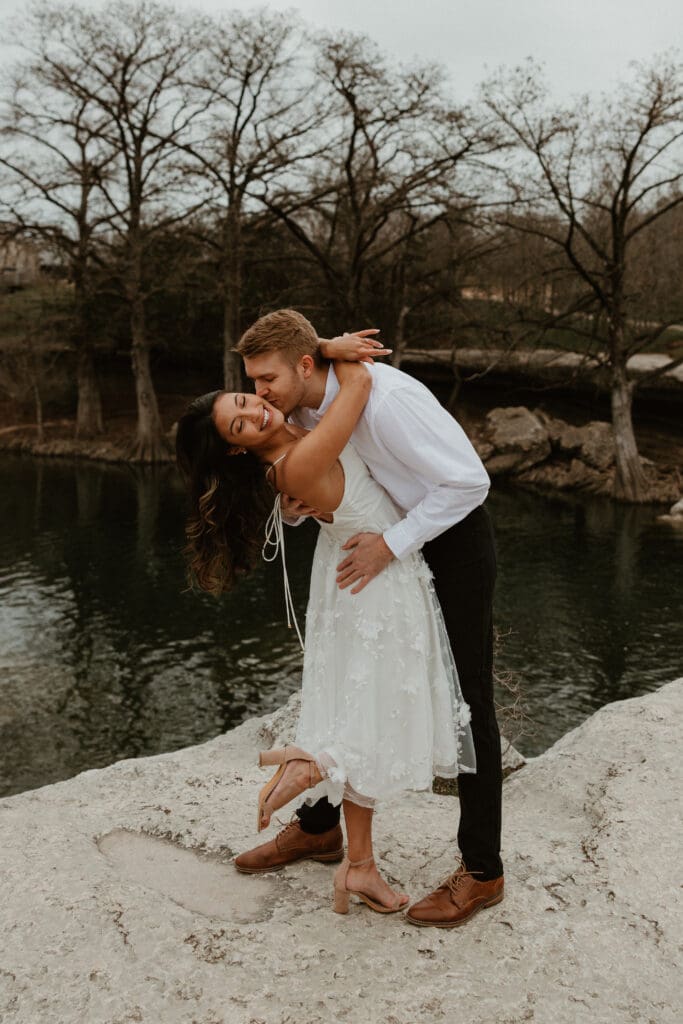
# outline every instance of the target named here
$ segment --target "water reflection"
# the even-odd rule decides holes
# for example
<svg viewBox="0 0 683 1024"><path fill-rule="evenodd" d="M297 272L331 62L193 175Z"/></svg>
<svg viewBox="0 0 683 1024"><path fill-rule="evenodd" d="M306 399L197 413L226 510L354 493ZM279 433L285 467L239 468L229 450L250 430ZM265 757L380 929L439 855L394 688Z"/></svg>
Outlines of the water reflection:
<svg viewBox="0 0 683 1024"><path fill-rule="evenodd" d="M541 498L517 492L497 493L493 500L502 564L496 607L498 623L510 622L514 632L503 652L504 664L518 672L526 685L531 713L537 724L536 735L527 740L528 752L536 752L605 703L646 692L681 674L683 627L680 614L681 591L679 566L683 549L683 536L656 523L652 508L623 508L604 501Z"/></svg>
<svg viewBox="0 0 683 1024"><path fill-rule="evenodd" d="M171 467L149 469L7 457L2 459L0 570L0 794L10 794L123 758L147 755L206 740L254 713L276 707L298 684L300 657L295 637L286 627L278 565L265 567L233 594L218 601L186 590L181 552L184 504L180 483ZM680 597L673 568L683 548L681 535L655 524L651 509L620 509L604 501L559 501L499 488L490 500L498 537L500 572L495 614L501 630L511 629L499 660L521 676L536 732L519 741L525 752L536 753L603 703L650 690L680 674ZM303 616L315 525L288 532L289 562L297 608Z"/></svg>

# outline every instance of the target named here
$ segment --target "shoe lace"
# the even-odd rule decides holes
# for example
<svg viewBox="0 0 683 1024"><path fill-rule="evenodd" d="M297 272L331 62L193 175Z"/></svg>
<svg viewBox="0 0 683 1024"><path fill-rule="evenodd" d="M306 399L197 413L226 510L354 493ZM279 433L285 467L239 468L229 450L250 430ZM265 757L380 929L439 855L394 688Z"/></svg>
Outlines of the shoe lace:
<svg viewBox="0 0 683 1024"><path fill-rule="evenodd" d="M455 871L442 884L448 887L455 902L456 895L463 886L466 880L478 874L482 874L481 871L468 871L462 861Z"/></svg>
<svg viewBox="0 0 683 1024"><path fill-rule="evenodd" d="M276 816L275 821L283 828L278 834L278 838L286 835L299 825L299 819L295 812L288 823Z"/></svg>

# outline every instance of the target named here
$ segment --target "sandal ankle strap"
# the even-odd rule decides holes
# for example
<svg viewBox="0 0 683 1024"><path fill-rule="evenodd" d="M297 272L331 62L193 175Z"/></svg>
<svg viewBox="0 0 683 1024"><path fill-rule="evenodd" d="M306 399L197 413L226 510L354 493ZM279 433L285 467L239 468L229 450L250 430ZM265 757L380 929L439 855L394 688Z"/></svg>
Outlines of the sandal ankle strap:
<svg viewBox="0 0 683 1024"><path fill-rule="evenodd" d="M370 863L374 861L374 855L362 860L358 861L354 861L348 860L348 865L353 867L365 865Z"/></svg>

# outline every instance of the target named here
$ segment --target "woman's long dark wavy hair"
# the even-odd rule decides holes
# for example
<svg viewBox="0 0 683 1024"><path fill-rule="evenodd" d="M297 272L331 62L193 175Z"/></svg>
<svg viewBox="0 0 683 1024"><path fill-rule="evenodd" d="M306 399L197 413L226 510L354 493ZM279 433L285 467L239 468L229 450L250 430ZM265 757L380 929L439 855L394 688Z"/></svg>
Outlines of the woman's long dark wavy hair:
<svg viewBox="0 0 683 1024"><path fill-rule="evenodd" d="M219 436L212 416L214 404L223 391L218 390L202 396L193 401L179 421L176 439L176 459L188 487L190 506L186 527L188 574L189 583L217 596L230 589L254 568L259 559L265 522L272 507L274 492L266 478L263 463L251 452L235 455L228 455L229 444Z"/></svg>

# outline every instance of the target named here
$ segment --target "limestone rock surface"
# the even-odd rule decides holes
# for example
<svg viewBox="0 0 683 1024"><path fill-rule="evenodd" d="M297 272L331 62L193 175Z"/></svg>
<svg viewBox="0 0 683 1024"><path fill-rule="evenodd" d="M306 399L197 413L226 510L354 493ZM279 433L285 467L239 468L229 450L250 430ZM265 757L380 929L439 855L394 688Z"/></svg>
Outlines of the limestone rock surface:
<svg viewBox="0 0 683 1024"><path fill-rule="evenodd" d="M615 464L615 452L613 432L611 424L603 421L592 421L581 426L576 426L537 410L535 414L546 428L551 445L554 450L565 455L573 455L581 459L591 467L604 471Z"/></svg>
<svg viewBox="0 0 683 1024"><path fill-rule="evenodd" d="M606 470L615 464L615 450L613 430L611 424L599 421L593 421L580 428L583 436L581 447L581 455L585 462L599 470Z"/></svg>
<svg viewBox="0 0 683 1024"><path fill-rule="evenodd" d="M483 425L472 430L473 442L491 477L509 475L519 484L546 491L577 491L613 497L616 470L614 437L611 424L601 421L592 421L578 427L551 416L542 409L531 410L523 406L497 408L489 411ZM641 457L645 481L643 503L669 504L680 496L680 474L678 470L659 466ZM677 518L671 514L658 517L663 521L679 526Z"/></svg>
<svg viewBox="0 0 683 1024"><path fill-rule="evenodd" d="M533 466L519 474L518 478L521 483L533 485L545 489L564 491L582 491L607 494L612 492L614 475L613 471L601 472L578 458L572 458L568 460L549 461Z"/></svg>
<svg viewBox="0 0 683 1024"><path fill-rule="evenodd" d="M308 862L265 876L238 876L230 857L255 843L256 793L267 775L254 765L258 746L287 734L295 709L249 722L204 744L163 755L120 762L41 789L0 800L1 907L0 1020L5 1024L394 1024L522 1024L673 1024L680 1019L680 816L682 679L648 696L607 706L507 779L504 790L505 900L458 930L415 929L399 915L381 916L355 905L345 918L331 910L332 868ZM412 794L377 810L376 851L383 872L417 899L454 869L458 799L432 794Z"/></svg>
<svg viewBox="0 0 683 1024"><path fill-rule="evenodd" d="M485 439L492 447L495 453L486 460L486 469L493 476L511 472L519 472L545 460L550 453L551 448L547 430L538 417L523 405L518 407L502 407L491 410L486 416Z"/></svg>
<svg viewBox="0 0 683 1024"><path fill-rule="evenodd" d="M668 523L679 528L683 528L683 498L679 498L671 507L668 512L657 517L659 521Z"/></svg>

